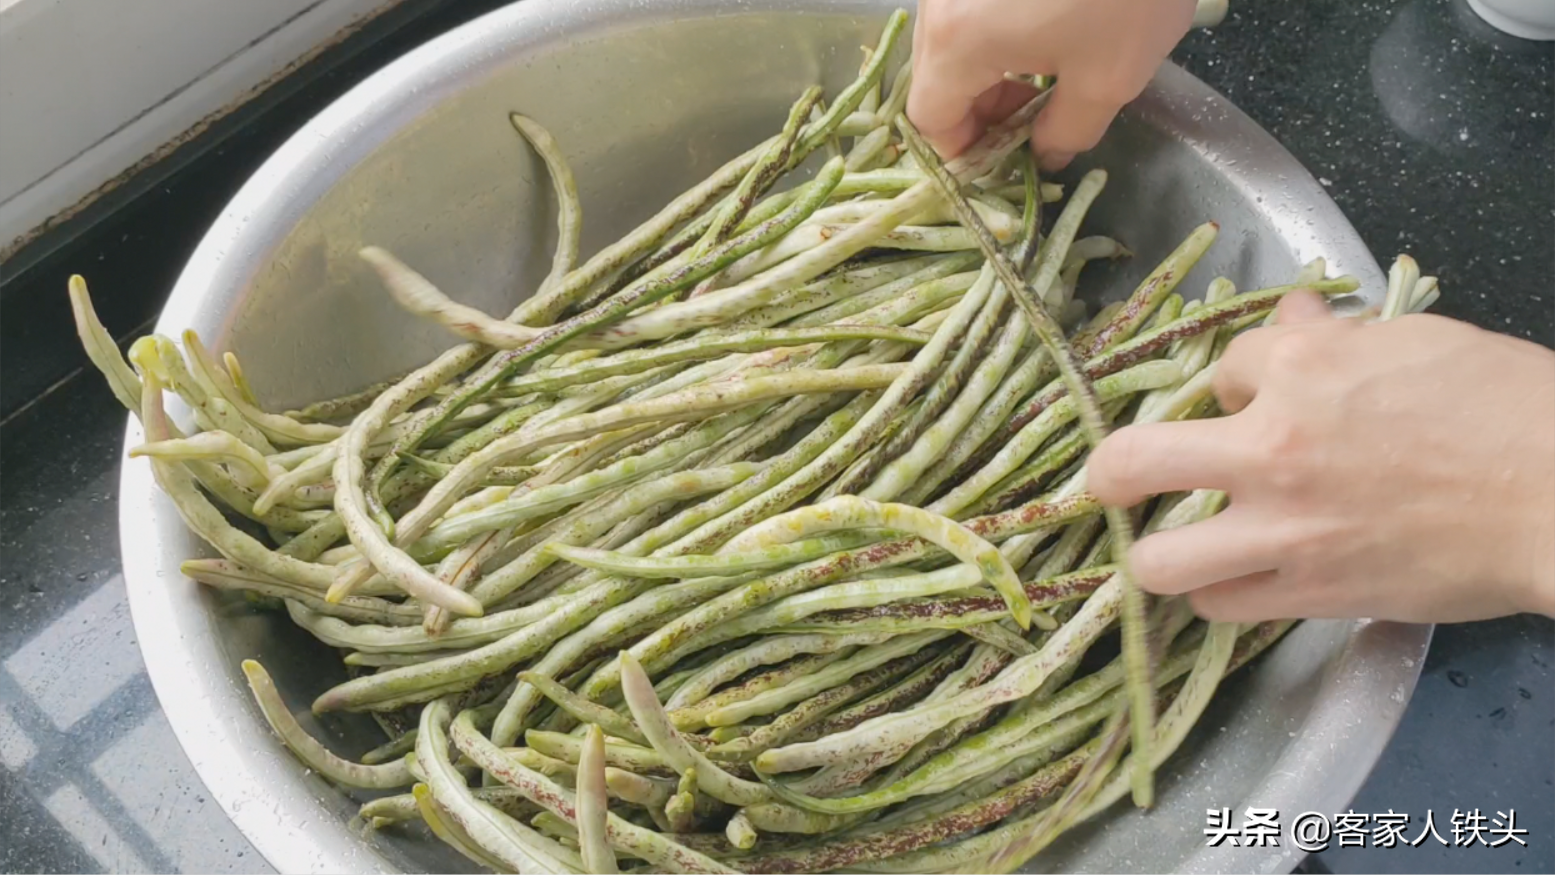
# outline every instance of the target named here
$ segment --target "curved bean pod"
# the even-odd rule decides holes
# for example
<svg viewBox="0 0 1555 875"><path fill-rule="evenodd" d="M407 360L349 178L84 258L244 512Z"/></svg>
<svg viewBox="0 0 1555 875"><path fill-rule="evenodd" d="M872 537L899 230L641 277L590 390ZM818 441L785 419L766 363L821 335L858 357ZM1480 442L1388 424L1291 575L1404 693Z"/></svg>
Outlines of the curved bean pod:
<svg viewBox="0 0 1555 875"><path fill-rule="evenodd" d="M312 769L333 781L347 786L374 789L391 789L410 785L414 781L404 759L380 765L364 765L344 760L326 749L300 726L286 706L268 673L256 660L243 661L242 667L251 691L265 719L287 747Z"/></svg>
<svg viewBox="0 0 1555 875"><path fill-rule="evenodd" d="M985 580L1004 597L1016 622L1023 628L1029 627L1034 617L1032 606L1013 568L996 547L950 519L909 505L875 502L852 496L838 496L821 504L777 516L747 530L720 549L720 553L737 553L744 550L790 542L817 532L863 528L886 528L910 533L940 547L964 562L977 568Z"/></svg>
<svg viewBox="0 0 1555 875"><path fill-rule="evenodd" d="M774 800L770 791L761 784L740 779L723 770L682 739L661 704L645 671L629 652L623 652L620 657L621 687L627 703L640 729L666 761L681 773L695 768L699 787L714 797L734 805L746 806Z"/></svg>

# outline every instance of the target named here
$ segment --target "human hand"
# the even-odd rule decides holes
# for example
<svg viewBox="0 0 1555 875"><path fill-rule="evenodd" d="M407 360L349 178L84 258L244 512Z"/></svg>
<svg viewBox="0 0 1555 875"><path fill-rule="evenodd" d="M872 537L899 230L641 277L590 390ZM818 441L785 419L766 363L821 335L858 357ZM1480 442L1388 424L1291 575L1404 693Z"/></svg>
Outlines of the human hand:
<svg viewBox="0 0 1555 875"><path fill-rule="evenodd" d="M1249 621L1279 618L1362 617L1417 622L1465 621L1528 611L1555 616L1555 352L1441 317L1420 315L1369 325L1334 318L1320 298L1303 292L1282 301L1277 325L1252 331L1232 342L1217 366L1213 388L1228 417L1120 428L1092 453L1088 463L1090 489L1105 503L1128 507L1153 494L1200 488L1226 491L1231 507L1209 520L1142 538L1130 556L1140 586L1158 594L1187 594L1197 613L1210 619Z"/></svg>
<svg viewBox="0 0 1555 875"><path fill-rule="evenodd" d="M949 157L960 153L991 124L1003 119L1033 96L1029 86L1004 79L1006 73L1057 76L1053 95L1034 123L1030 142L1046 169L1059 169L1080 152L1093 148L1123 105L1137 97L1193 21L1196 0L920 0L914 35L913 78L907 106L908 117L941 154Z"/></svg>

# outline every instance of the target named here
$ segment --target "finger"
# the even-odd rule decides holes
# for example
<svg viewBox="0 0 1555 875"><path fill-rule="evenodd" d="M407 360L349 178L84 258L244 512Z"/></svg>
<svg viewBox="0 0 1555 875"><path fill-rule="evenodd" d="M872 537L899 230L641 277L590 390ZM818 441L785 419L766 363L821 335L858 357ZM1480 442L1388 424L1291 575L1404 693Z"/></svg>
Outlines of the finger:
<svg viewBox="0 0 1555 875"><path fill-rule="evenodd" d="M944 51L932 48L934 42L926 40L928 54L920 60L916 59L907 105L907 117L943 158L955 157L982 134L974 103L982 94L1000 81L999 76L947 55Z"/></svg>
<svg viewBox="0 0 1555 875"><path fill-rule="evenodd" d="M1061 171L1071 163L1076 158L1076 153L1060 152L1039 155L1040 168L1045 172L1051 173Z"/></svg>
<svg viewBox="0 0 1555 875"><path fill-rule="evenodd" d="M1335 318L1323 297L1310 289L1299 289L1285 296L1279 301L1276 311L1276 322L1280 325L1289 325L1329 321Z"/></svg>
<svg viewBox="0 0 1555 875"><path fill-rule="evenodd" d="M1249 623L1294 618L1291 592L1294 588L1284 581L1278 571L1266 570L1209 585L1189 593L1187 597L1195 613L1202 618L1211 621Z"/></svg>
<svg viewBox="0 0 1555 875"><path fill-rule="evenodd" d="M1092 149L1100 140L1123 104L1087 95L1074 86L1067 86L1062 77L1053 89L1053 95L1033 123L1031 137L1032 147L1040 158L1044 159L1044 166L1056 160Z"/></svg>
<svg viewBox="0 0 1555 875"><path fill-rule="evenodd" d="M1002 121L1033 98L1037 92L1035 88L1022 82L1004 80L986 91L974 101L974 112L981 127L985 128Z"/></svg>
<svg viewBox="0 0 1555 875"><path fill-rule="evenodd" d="M1200 488L1230 490L1237 478L1237 473L1252 462L1247 453L1256 444L1243 434L1244 423L1236 417L1131 425L1110 434L1087 459L1087 488L1106 505L1127 508L1152 495Z"/></svg>
<svg viewBox="0 0 1555 875"><path fill-rule="evenodd" d="M1216 364L1212 387L1222 409L1229 413L1238 412L1251 403L1270 371L1275 349L1283 344L1283 355L1275 367L1285 369L1306 367L1316 354L1309 345L1293 343L1299 338L1319 338L1327 336L1327 332L1353 330L1354 320L1339 320L1332 313L1325 299L1313 291L1301 289L1284 296L1276 307L1276 324L1255 329L1234 339Z"/></svg>
<svg viewBox="0 0 1555 875"><path fill-rule="evenodd" d="M1282 334L1279 325L1254 329L1233 339L1215 365L1212 389L1223 411L1234 414L1246 407L1256 395L1267 371L1268 360L1275 341Z"/></svg>
<svg viewBox="0 0 1555 875"><path fill-rule="evenodd" d="M1279 526L1252 511L1241 510L1234 503L1229 509L1208 519L1180 528L1150 534L1136 543L1130 554L1131 569L1139 585L1149 592L1166 595L1186 593L1224 581L1277 568L1280 548Z"/></svg>

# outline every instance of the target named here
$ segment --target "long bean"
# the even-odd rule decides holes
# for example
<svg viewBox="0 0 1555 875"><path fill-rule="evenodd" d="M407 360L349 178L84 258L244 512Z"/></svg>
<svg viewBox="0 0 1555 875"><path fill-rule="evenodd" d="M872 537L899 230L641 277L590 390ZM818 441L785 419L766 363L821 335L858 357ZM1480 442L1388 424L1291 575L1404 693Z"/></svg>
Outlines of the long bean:
<svg viewBox="0 0 1555 875"><path fill-rule="evenodd" d="M404 758L383 765L364 765L345 760L332 753L306 733L287 708L268 673L256 660L245 660L242 665L246 679L264 717L286 746L311 768L333 781L349 786L372 789L390 789L409 785L413 780Z"/></svg>
<svg viewBox="0 0 1555 875"><path fill-rule="evenodd" d="M922 632L899 636L879 645L862 650L782 687L766 691L743 701L729 704L708 713L704 719L709 726L733 726L751 717L770 714L832 687L856 675L917 651L946 637L950 632L943 630L928 630Z"/></svg>
<svg viewBox="0 0 1555 875"><path fill-rule="evenodd" d="M1122 600L1121 585L1115 575L1085 601L1077 615L1054 632L1037 654L1017 659L988 684L939 702L869 721L827 739L768 750L758 759L757 766L767 772L783 772L844 760L862 753L880 752L906 746L959 717L1024 697L1035 691L1047 677L1085 649L1118 617ZM1179 504L1162 517L1161 528L1171 528L1195 521L1212 507L1205 500Z"/></svg>
<svg viewBox="0 0 1555 875"><path fill-rule="evenodd" d="M215 505L200 491L193 478L182 466L153 457L151 463L159 486L170 497L184 522L228 559L277 579L321 591L326 588L334 572L330 567L303 562L270 550L252 536L230 524ZM170 439L173 433L161 400L161 382L154 373L145 370L140 376L144 398L140 414L148 437L152 442Z"/></svg>
<svg viewBox="0 0 1555 875"><path fill-rule="evenodd" d="M841 529L884 528L910 533L938 546L979 570L985 581L1004 597L1016 622L1026 629L1033 620L1033 609L1013 568L997 548L951 520L908 505L879 503L850 496L839 496L816 506L777 516L749 529L725 545L720 552L729 553L796 540L812 533Z"/></svg>
<svg viewBox="0 0 1555 875"><path fill-rule="evenodd" d="M675 711L700 702L717 687L738 677L756 667L778 663L800 654L832 653L847 648L877 643L886 639L885 636L813 635L765 637L752 645L721 657L697 671L681 685L666 703L666 708Z"/></svg>
<svg viewBox="0 0 1555 875"><path fill-rule="evenodd" d="M963 225L974 232L982 249L1004 283L1015 292L1015 299L1032 323L1033 330L1052 355L1076 406L1079 424L1091 448L1098 446L1107 434L1100 401L1084 369L1084 361L1068 343L1061 329L1046 311L1040 292L1029 286L994 241L979 217L967 204L955 179L904 116L898 116L896 122L921 165L926 167L944 195L950 200ZM1148 753L1154 732L1153 695L1150 680L1152 671L1146 597L1133 578L1128 559L1134 540L1133 526L1123 508L1105 507L1104 512L1113 541L1114 560L1120 565L1119 577L1123 593L1122 623L1124 656L1129 668L1129 714L1137 760L1132 787L1135 805L1147 809L1153 802L1153 776ZM1105 349L1107 338L1145 315L1151 295L1146 294L1140 304L1125 309L1118 322L1099 335L1092 348Z"/></svg>
<svg viewBox="0 0 1555 875"><path fill-rule="evenodd" d="M802 731L837 709L860 697L876 690L940 657L942 653L934 648L923 648L853 676L846 682L822 691L783 713L772 721L739 738L717 745L711 752L719 757L749 757Z"/></svg>
<svg viewBox="0 0 1555 875"><path fill-rule="evenodd" d="M441 401L418 433L407 435L395 452L409 451L450 417L509 377L514 371L583 332L620 318L630 309L650 304L708 275L791 228L817 207L841 175L841 161L834 161L821 171L815 191L767 223L718 247L659 280L641 282L580 315L545 330L525 345L496 356L457 392ZM457 602L426 583L411 560L398 550L368 519L364 509L356 505L360 493L348 490L351 500L343 505L337 496L337 509L345 519L354 544L386 575L422 594ZM455 469L421 505L400 523L411 533L398 539L404 544L412 543L432 520L452 503L468 476ZM352 450L336 462L336 483L357 483L361 478L359 452L366 433L377 430L384 416L371 417L372 408L351 427ZM393 402L384 402L408 384L380 397L373 406L387 412ZM459 465L466 473L481 463L467 459ZM422 395L405 392L407 406ZM467 602L459 604L466 612L479 606ZM487 454L489 446L471 458ZM342 580L342 588L352 578Z"/></svg>
<svg viewBox="0 0 1555 875"><path fill-rule="evenodd" d="M119 353L117 345L98 317L92 304L85 279L78 275L72 275L68 282L68 294L78 334L88 357L107 379L110 389L122 405L133 413L138 412L141 402L141 386L139 378Z"/></svg>
<svg viewBox="0 0 1555 875"><path fill-rule="evenodd" d="M728 773L682 739L659 701L650 681L639 663L627 651L620 655L622 689L637 724L658 752L681 774L695 768L698 787L716 798L735 805L746 806L773 800L770 791L761 784L744 780Z"/></svg>
<svg viewBox="0 0 1555 875"><path fill-rule="evenodd" d="M616 858L607 836L609 813L604 758L604 734L597 725L591 725L585 737L579 765L576 807L576 818L578 838L583 861L588 872L608 875L618 872Z"/></svg>
<svg viewBox="0 0 1555 875"><path fill-rule="evenodd" d="M376 273L384 286L399 304L412 314L434 321L465 340L498 348L510 349L532 340L541 330L493 318L473 307L461 304L449 298L429 280L381 247L368 246L358 254Z"/></svg>
<svg viewBox="0 0 1555 875"><path fill-rule="evenodd" d="M874 539L869 535L843 535L809 539L799 543L767 546L759 550L746 549L736 553L722 553L715 555L690 555L671 557L639 557L611 551L572 547L554 542L547 545L546 550L562 559L597 570L628 576L681 578L735 574L747 571L784 567L862 545Z"/></svg>
<svg viewBox="0 0 1555 875"><path fill-rule="evenodd" d="M431 490L416 509L406 515L397 528L396 541L408 546L425 534L432 520L442 516L462 494L467 485L484 478L496 467L531 450L640 423L702 418L710 413L739 408L756 401L801 394L867 390L891 385L906 368L899 365L873 365L827 371L790 371L777 376L749 378L724 384L715 383L638 404L625 404L596 413L576 416L553 425L499 439L463 461Z"/></svg>
<svg viewBox="0 0 1555 875"><path fill-rule="evenodd" d="M666 364L712 358L735 352L752 352L846 340L892 340L915 344L925 343L930 338L921 332L889 326L867 325L830 324L809 328L763 329L702 336L689 340L582 362L569 368L557 368L533 371L505 383L502 388L504 394L523 395L533 392L548 392L571 385L589 383L608 377L639 372Z"/></svg>
<svg viewBox="0 0 1555 875"><path fill-rule="evenodd" d="M506 865L521 871L528 867L546 867L546 871L577 871L570 854L475 796L447 758L448 743L445 731L450 718L446 700L437 700L423 710L418 728L417 759L432 795L469 837L477 847L497 857Z"/></svg>
<svg viewBox="0 0 1555 875"><path fill-rule="evenodd" d="M713 212L709 227L692 252L695 256L705 254L711 246L722 242L731 236L754 202L790 163L804 120L822 97L822 89L813 85L795 101L779 134L737 186L734 192Z"/></svg>
<svg viewBox="0 0 1555 875"><path fill-rule="evenodd" d="M512 496L478 511L457 515L433 528L416 546L413 555L432 555L477 535L550 513L556 509L576 504L629 480L632 476L651 472L654 468L644 464L632 464L639 456L564 483L536 488L521 495ZM761 466L754 463L735 463L721 467L668 475L655 492L667 498L674 495L687 496L727 488L758 472ZM612 468L618 468L631 473L617 474ZM671 451L684 451L672 446Z"/></svg>
<svg viewBox="0 0 1555 875"><path fill-rule="evenodd" d="M973 776L989 772L1016 758L1064 741L1071 733L1100 723L1117 707L1116 689L1123 679L1122 665L1114 664L1067 687L1063 693L1044 701L1033 701L1028 709L1014 712L986 730L935 756L897 781L862 794L838 799L823 799L795 794L776 782L769 782L786 801L822 813L843 814L881 808L914 796L943 792ZM1187 672L1193 663L1191 652L1187 658L1165 661L1155 683L1164 684Z"/></svg>
<svg viewBox="0 0 1555 875"><path fill-rule="evenodd" d="M893 228L932 203L935 188L926 178L894 198L890 206L834 235L807 252L742 283L677 304L656 308L605 331L600 342L637 342L669 336L689 328L712 324L770 301L781 289L812 279L874 243ZM991 130L952 165L956 176L975 177L994 167L1024 140L1027 133L1022 126L1032 120L1044 101L1038 97Z"/></svg>
<svg viewBox="0 0 1555 875"><path fill-rule="evenodd" d="M874 461L868 468L855 472L833 484L833 494L843 494L855 492L874 478L875 474L913 447L959 397L964 383L970 379L983 356L986 345L998 321L1005 313L1008 303L1008 293L1001 284L994 288L986 305L970 328L962 344L949 365L926 394L911 420L879 447ZM896 477L912 470L917 459L912 459L895 468ZM887 501L895 495L874 491L862 497ZM993 273L985 269L982 276L992 283ZM996 353L994 368L999 367ZM1019 324L1019 320L1011 320L1010 324Z"/></svg>

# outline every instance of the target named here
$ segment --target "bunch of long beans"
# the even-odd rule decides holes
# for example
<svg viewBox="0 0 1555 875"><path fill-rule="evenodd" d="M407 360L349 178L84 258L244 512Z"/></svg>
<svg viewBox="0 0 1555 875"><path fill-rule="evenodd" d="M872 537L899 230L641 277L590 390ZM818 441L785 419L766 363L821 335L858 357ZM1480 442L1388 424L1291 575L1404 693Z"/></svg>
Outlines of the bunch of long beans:
<svg viewBox="0 0 1555 875"><path fill-rule="evenodd" d="M818 88L800 95L778 133L733 160L615 244L578 264L579 197L559 147L536 121L512 116L560 193L560 242L549 278L504 320L455 302L385 249L361 253L396 301L467 341L405 377L291 412L265 411L232 353L218 359L193 336L141 338L122 358L74 277L70 294L86 350L145 429L144 455L183 518L221 557L185 562L188 577L275 608L343 654L355 677L319 695L312 710L372 712L391 738L353 762L308 736L259 664L243 664L261 711L284 743L317 772L346 787L398 792L364 804L361 816L378 829L416 820L475 862L506 871L1008 871L1130 791L1148 805L1151 774L1183 740L1225 676L1275 642L1290 624L1201 623L1175 598L1151 603L1129 580L1125 555L1135 531L1179 527L1217 512L1221 494L1166 495L1130 512L1105 510L1085 490L1085 454L1111 424L1213 415L1213 363L1234 333L1263 320L1293 287L1346 295L1358 285L1314 262L1287 286L1240 292L1224 277L1190 303L1176 288L1216 238L1213 222L1198 228L1125 298L1090 315L1073 294L1087 261L1131 255L1118 241L1078 233L1107 176L1092 170L1069 194L1039 180L1021 144L1042 94L958 158L942 164L901 117L910 67L883 81L907 16L896 14L850 86L825 103ZM1436 284L1404 257L1394 267L1380 319L1429 306ZM180 430L163 408L167 390L188 405L194 429ZM1120 656L1099 662L1113 627L1122 627ZM1045 231L1042 204L1065 202Z"/></svg>

